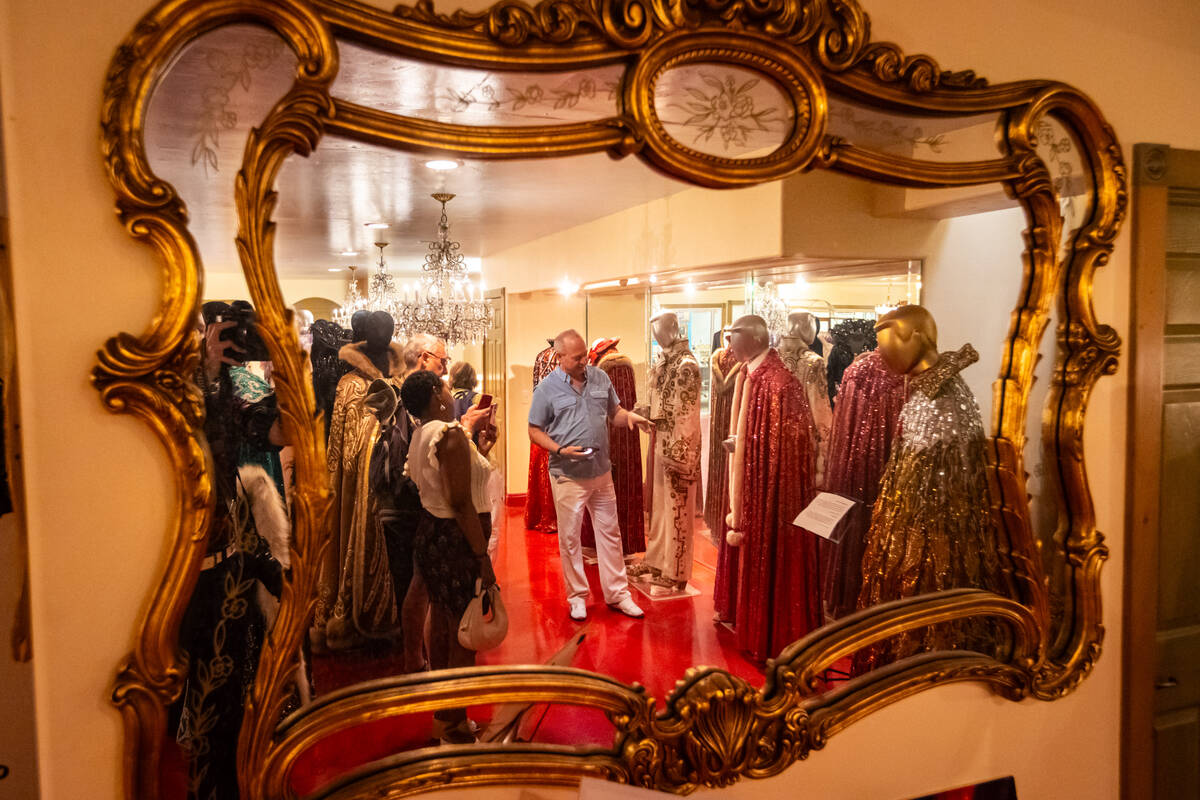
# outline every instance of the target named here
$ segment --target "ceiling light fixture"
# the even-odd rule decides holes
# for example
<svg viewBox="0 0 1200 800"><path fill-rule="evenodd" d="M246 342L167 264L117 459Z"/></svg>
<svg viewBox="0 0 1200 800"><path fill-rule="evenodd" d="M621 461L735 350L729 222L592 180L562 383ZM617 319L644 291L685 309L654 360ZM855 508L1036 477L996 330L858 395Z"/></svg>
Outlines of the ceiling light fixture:
<svg viewBox="0 0 1200 800"><path fill-rule="evenodd" d="M475 344L482 340L492 325L493 315L491 306L483 297L483 291L471 280L459 242L450 239L446 204L456 195L441 192L430 195L442 205L436 240L430 243L419 285L395 302L393 313L398 333L408 337L422 333L430 334L444 340L448 346L466 343Z"/></svg>
<svg viewBox="0 0 1200 800"><path fill-rule="evenodd" d="M580 285L577 283L573 282L565 276L559 285L559 291L565 298L573 295L579 291Z"/></svg>
<svg viewBox="0 0 1200 800"><path fill-rule="evenodd" d="M350 265L351 276L347 287L347 291L342 305L333 312L333 322L345 329L350 330L353 315L358 311L366 309L366 299L359 293L355 267Z"/></svg>
<svg viewBox="0 0 1200 800"><path fill-rule="evenodd" d="M387 229L389 226L389 224L385 222L368 222L370 223L365 223L365 227L376 230L383 229Z"/></svg>
<svg viewBox="0 0 1200 800"><path fill-rule="evenodd" d="M340 256L349 257L357 256L359 253L355 250L346 249L339 253Z"/></svg>
<svg viewBox="0 0 1200 800"><path fill-rule="evenodd" d="M330 272L341 272L342 268L338 267L332 267L327 269Z"/></svg>
<svg viewBox="0 0 1200 800"><path fill-rule="evenodd" d="M436 171L447 171L456 169L461 165L457 160L445 159L434 159L425 162L425 166L430 169Z"/></svg>

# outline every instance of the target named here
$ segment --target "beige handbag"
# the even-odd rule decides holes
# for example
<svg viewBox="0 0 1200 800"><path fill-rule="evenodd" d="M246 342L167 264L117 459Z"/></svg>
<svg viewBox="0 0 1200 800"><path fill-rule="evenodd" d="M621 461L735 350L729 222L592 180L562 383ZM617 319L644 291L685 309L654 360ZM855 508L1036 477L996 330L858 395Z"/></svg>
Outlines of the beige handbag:
<svg viewBox="0 0 1200 800"><path fill-rule="evenodd" d="M459 644L471 651L483 651L497 647L505 638L508 627L508 618L496 584L483 588L481 579L476 579L475 594L462 616L458 631Z"/></svg>

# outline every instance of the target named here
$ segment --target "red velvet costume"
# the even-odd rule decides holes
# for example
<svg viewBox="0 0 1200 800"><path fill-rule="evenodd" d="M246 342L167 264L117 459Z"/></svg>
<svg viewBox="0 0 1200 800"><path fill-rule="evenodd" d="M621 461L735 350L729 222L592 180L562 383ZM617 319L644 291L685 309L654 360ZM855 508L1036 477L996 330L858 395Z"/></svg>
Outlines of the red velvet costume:
<svg viewBox="0 0 1200 800"><path fill-rule="evenodd" d="M716 581L714 589L714 608L719 619L726 622L733 622L736 610L738 555L739 548L729 545L726 539L727 525L726 520L729 504L729 455L722 444L730 432L736 378L740 373L739 362L727 346L715 352L711 359L710 382L710 417L709 468L704 518L718 549Z"/></svg>
<svg viewBox="0 0 1200 800"><path fill-rule="evenodd" d="M730 499L741 507L732 514L736 525L729 535L741 534L735 624L738 646L758 662L776 656L786 646L822 624L818 538L790 523L812 498L816 451L815 433L804 390L773 348L758 367L744 379L742 403L734 414L745 413L744 426L738 422L739 444L731 469L735 483Z"/></svg>
<svg viewBox="0 0 1200 800"><path fill-rule="evenodd" d="M524 515L525 529L550 533L557 533L557 520L556 509L552 493L548 468L548 452L539 446L531 442L527 497ZM533 370L533 385L535 389L539 382L553 371L557 365L553 346L549 346L536 355Z"/></svg>
<svg viewBox="0 0 1200 800"><path fill-rule="evenodd" d="M646 551L640 430L610 427L610 454L623 552L627 555ZM636 401L636 382L632 363L628 357L616 351L616 340L604 340L589 353L591 363L602 369L609 376L623 409L633 411ZM581 535L581 545L594 549L596 545L590 517L586 510Z"/></svg>
<svg viewBox="0 0 1200 800"><path fill-rule="evenodd" d="M822 579L826 613L835 619L855 610L862 582L862 561L866 534L893 439L898 430L900 413L905 401L905 378L889 370L876 350L859 357L845 371L836 402L826 472L826 490L859 501L848 513L841 524L841 536L837 543L822 541Z"/></svg>

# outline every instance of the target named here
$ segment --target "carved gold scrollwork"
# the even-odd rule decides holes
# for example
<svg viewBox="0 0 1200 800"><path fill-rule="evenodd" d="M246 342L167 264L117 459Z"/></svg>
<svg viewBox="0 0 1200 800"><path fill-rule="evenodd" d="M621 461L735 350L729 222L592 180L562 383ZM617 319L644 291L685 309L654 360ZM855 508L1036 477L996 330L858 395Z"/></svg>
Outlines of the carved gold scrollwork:
<svg viewBox="0 0 1200 800"><path fill-rule="evenodd" d="M894 44L870 42L869 18L853 0L545 0L535 6L504 0L483 13L436 14L426 1L388 14L352 0L165 0L146 15L115 53L104 90L102 153L123 225L158 254L165 276L161 307L143 335L119 334L106 342L91 376L107 408L143 418L165 444L176 477L177 507L164 573L156 577L134 650L122 663L112 695L125 720L127 797L155 798L166 704L179 692L182 673L175 638L198 571L213 503L209 459L202 440L203 402L192 381L198 350L192 329L202 282L201 264L179 195L148 168L143 135L149 94L181 46L223 23L256 21L280 33L300 62L293 87L249 137L236 185L239 254L273 360L284 429L296 446L293 560L277 621L265 644L239 742L238 767L244 797L290 797L290 772L304 752L325 735L384 717L473 704L561 702L600 709L614 725L614 747L579 749L533 744L409 752L365 766L319 790L316 797L405 796L445 785L570 784L587 774L681 793L777 773L825 744L829 736L888 703L946 681L978 680L1009 699L1052 699L1073 690L1092 668L1103 641L1099 572L1108 550L1098 532L1081 447L1088 396L1100 377L1115 370L1120 338L1095 318L1091 297L1094 270L1107 262L1126 207L1126 174L1116 136L1088 97L1059 83L1035 81L990 86L971 72L945 72L927 55L905 56ZM809 168L825 168L902 186L943 187L998 182L1023 206L1028 222L1021 294L1012 316L995 396L988 474L1013 596L963 589L911 598L861 611L815 631L769 662L761 689L718 669L691 669L659 710L640 688L579 670L537 667L483 667L365 684L318 700L279 725L279 713L315 596L316 571L331 507L310 379L273 271L275 180L286 158L310 153L326 132L396 148L445 152L476 158L532 158L605 151L621 156L637 153L668 173L705 186L745 186ZM621 113L604 121L516 128L461 126L402 117L330 97L338 59L332 32L385 51L443 63L494 69L576 69L623 62ZM714 61L756 71L778 84L795 108L793 128L774 153L734 160L701 153L669 137L654 108L655 81L672 67ZM1001 115L1001 157L979 162L937 163L859 148L825 135L826 93L907 114ZM1051 596L1025 498L1023 455L1030 386L1051 302L1058 302L1057 359L1042 431L1061 514L1059 576L1068 593ZM1004 633L997 653L939 652L914 656L828 689L823 673L836 662L899 633L979 616ZM1095 201L1063 258L1057 249L1062 225L1047 168L1034 149L1038 122L1052 113L1078 140Z"/></svg>

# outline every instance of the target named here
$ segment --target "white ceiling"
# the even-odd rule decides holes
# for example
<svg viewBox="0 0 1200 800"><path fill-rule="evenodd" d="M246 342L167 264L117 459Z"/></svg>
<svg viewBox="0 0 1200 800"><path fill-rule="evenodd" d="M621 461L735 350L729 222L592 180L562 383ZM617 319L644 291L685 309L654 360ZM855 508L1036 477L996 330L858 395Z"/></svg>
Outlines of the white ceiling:
<svg viewBox="0 0 1200 800"><path fill-rule="evenodd" d="M309 158L290 157L278 178L276 267L282 277L328 277L330 268L373 264L375 233L365 223L387 222L388 262L399 274L418 267L435 232L440 209L429 193L444 190L458 195L448 206L452 234L468 258L481 258L509 247L689 188L632 158L614 160L605 154L551 160L462 162L457 170L438 173L424 167L425 157L326 135ZM153 169L177 188L192 213L191 225L207 269L215 272L238 271L234 182L248 131L289 88L295 68L294 54L267 29L242 25L218 29L187 46L160 83L147 117L147 146ZM469 124L529 125L604 118L616 112L615 90L621 66L564 73L501 73L424 64L342 42L339 76L332 91L338 98L410 116ZM675 137L690 146L735 157L756 154L777 145L792 122L778 86L738 68L714 65L674 69L662 77L658 110ZM950 148L951 131L990 130L991 120L919 120L885 117L862 107L838 103L831 112L831 132L883 149L937 159L978 147L978 132Z"/></svg>

